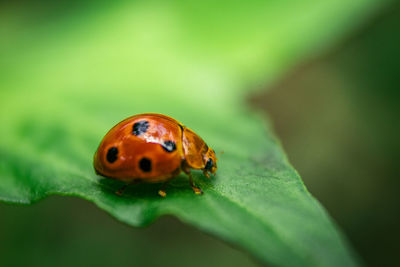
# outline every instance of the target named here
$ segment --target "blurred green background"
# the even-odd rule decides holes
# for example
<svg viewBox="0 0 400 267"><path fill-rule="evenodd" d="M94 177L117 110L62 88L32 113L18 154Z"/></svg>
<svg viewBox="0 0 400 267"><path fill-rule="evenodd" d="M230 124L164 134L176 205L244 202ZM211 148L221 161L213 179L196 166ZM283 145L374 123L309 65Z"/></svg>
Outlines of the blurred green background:
<svg viewBox="0 0 400 267"><path fill-rule="evenodd" d="M400 187L398 162L396 153L399 149L398 134L398 63L400 59L400 4L393 4L375 12L335 47L309 58L278 79L265 76L266 81L277 80L268 89L262 84L254 85L269 92L248 95L250 105L267 111L275 125L277 133L293 165L299 172L309 190L327 209L341 227L367 265L376 266L395 265L400 235L399 220ZM29 207L0 204L0 266L51 266L56 262L61 266L82 265L116 266L129 265L157 265L162 262L167 266L245 266L256 266L256 262L243 252L178 221L170 217L162 218L148 228L140 229L125 226L84 200L67 197L51 197ZM113 16L106 16L121 3L110 6L103 3L53 2L40 1L35 4L24 2L1 3L0 26L2 52L1 85L20 78L23 84L24 75L18 77L19 60L29 58L26 62L38 62L38 69L58 66L43 66L50 58L58 56L68 58L68 43L61 51L67 54L61 56L51 49L58 38L76 31L76 26L90 22L92 17L101 15L99 20L109 20L110 27L93 34L101 36L102 32L112 32ZM57 77L48 76L48 85L66 82L70 87L75 82L95 77L96 69L91 73L72 73L74 78L62 80ZM232 62L243 72L254 72L254 68L246 65L247 51L241 51ZM192 49L206 49L218 51L218 33L208 47L195 48L196 36L187 35L191 39L182 41L193 45ZM124 51L113 51L111 47L96 47L101 51L109 51L108 57L112 59L116 57L124 64ZM83 58L96 60L96 51L81 47ZM220 60L228 59L231 52L235 50L233 44L226 53L215 55ZM154 50L178 45L161 43L154 39ZM149 65L135 73L157 72L157 66ZM109 77L109 83L124 77L128 73L115 73ZM89 34L78 27L81 31L75 38L86 39ZM214 25L189 25L201 31ZM235 28L223 38L235 40ZM28 75L35 77L36 66L31 64ZM212 94L213 88L204 83L198 86L208 88L205 94ZM142 34L142 43L147 44L151 35ZM217 77L221 70L217 68L209 73ZM190 96L192 91L182 92L182 98ZM144 12L139 19L147 18L152 15ZM0 87L1 94L12 89ZM73 71L75 62L66 62ZM85 100L72 98L65 100L79 102ZM23 53L35 48L38 53ZM167 17L160 21L175 23ZM286 45L278 40L273 45ZM56 34L49 38L47 31ZM190 53L182 47L182 54ZM121 85L129 84L129 77ZM96 27L90 24L85 30ZM255 75L263 75L261 69ZM210 106L218 104L211 101ZM240 3L237 8L240 15Z"/></svg>

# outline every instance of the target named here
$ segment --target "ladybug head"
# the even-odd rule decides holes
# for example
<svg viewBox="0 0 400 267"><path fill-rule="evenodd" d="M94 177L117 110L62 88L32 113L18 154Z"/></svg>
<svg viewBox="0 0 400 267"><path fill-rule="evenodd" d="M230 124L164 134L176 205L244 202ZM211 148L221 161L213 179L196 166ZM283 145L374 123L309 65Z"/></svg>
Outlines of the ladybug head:
<svg viewBox="0 0 400 267"><path fill-rule="evenodd" d="M209 172L213 174L217 171L217 158L216 158L214 150L210 148L209 147L207 151L204 155L204 163L205 165L204 170L205 172Z"/></svg>

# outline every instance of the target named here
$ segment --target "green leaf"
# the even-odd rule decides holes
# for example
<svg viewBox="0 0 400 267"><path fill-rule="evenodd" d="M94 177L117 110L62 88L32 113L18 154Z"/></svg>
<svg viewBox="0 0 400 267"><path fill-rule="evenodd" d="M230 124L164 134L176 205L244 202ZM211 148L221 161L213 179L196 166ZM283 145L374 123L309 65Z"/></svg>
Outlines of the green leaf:
<svg viewBox="0 0 400 267"><path fill-rule="evenodd" d="M318 202L310 195L296 172L289 164L266 119L249 110L243 100L251 88L258 89L260 83L268 85L301 60L325 49L382 5L383 1L331 1L303 1L258 1L238 2L158 3L152 2L120 3L111 8L90 6L83 12L73 10L63 16L50 16L40 21L35 19L44 15L31 16L25 9L11 8L0 14L0 33L9 37L0 41L0 71L5 75L1 77L0 120L0 199L7 202L28 204L53 194L79 196L92 202L119 220L133 226L145 226L164 214L169 214L245 249L263 263L284 266L351 266L357 264L352 252L334 224ZM157 195L159 184L146 184L130 187L122 197L114 193L122 184L95 175L92 165L93 155L102 137L113 125L128 116L145 112L158 112L172 116L197 132L217 151L219 159L217 177L208 180L195 170L195 180L205 193L201 196L194 195L184 174L177 177L167 188L167 196L164 200Z"/></svg>

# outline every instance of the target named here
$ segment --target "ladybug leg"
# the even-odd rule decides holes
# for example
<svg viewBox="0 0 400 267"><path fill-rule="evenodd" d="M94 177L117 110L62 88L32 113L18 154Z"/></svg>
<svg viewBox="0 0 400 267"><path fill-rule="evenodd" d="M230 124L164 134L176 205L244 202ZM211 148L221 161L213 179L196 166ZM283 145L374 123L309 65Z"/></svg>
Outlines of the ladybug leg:
<svg viewBox="0 0 400 267"><path fill-rule="evenodd" d="M189 181L192 188L195 194L198 195L203 194L203 191L201 190L202 189L194 185L193 179L191 174L190 171L188 175L189 177Z"/></svg>
<svg viewBox="0 0 400 267"><path fill-rule="evenodd" d="M203 191L198 187L194 185L193 179L190 171L190 167L188 165L185 160L183 160L181 166L182 170L189 176L190 187L191 185L192 189L196 195L200 195L203 194Z"/></svg>
<svg viewBox="0 0 400 267"><path fill-rule="evenodd" d="M210 178L210 175L207 170L203 170L203 174L208 178Z"/></svg>
<svg viewBox="0 0 400 267"><path fill-rule="evenodd" d="M122 196L124 192L129 185L133 185L138 184L142 182L141 180L133 180L133 181L126 184L122 186L119 190L115 192L117 195Z"/></svg>
<svg viewBox="0 0 400 267"><path fill-rule="evenodd" d="M161 188L158 192L159 195L164 198L167 195L165 189L167 185L169 182L170 181L165 181L167 182L164 182L162 186L161 187Z"/></svg>
<svg viewBox="0 0 400 267"><path fill-rule="evenodd" d="M115 192L117 195L122 196L123 194L123 193L129 184L126 184L122 186L119 190Z"/></svg>

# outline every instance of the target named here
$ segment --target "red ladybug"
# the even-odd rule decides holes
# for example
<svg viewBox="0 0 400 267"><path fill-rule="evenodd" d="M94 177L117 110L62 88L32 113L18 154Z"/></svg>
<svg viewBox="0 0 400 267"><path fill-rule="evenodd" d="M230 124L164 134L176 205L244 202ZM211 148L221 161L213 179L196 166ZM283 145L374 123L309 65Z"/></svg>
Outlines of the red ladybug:
<svg viewBox="0 0 400 267"><path fill-rule="evenodd" d="M215 152L193 131L174 119L170 117L160 114L147 113L132 116L122 121L116 125L106 134L94 156L94 167L97 174L129 183L141 181L151 183L166 182L176 176L182 171L188 175L191 186L195 194L201 194L202 190L194 185L190 171L192 169L198 169L203 170L204 175L209 178L210 174L214 174L217 169ZM164 190L160 188L159 193L163 197L167 196ZM123 193L121 189L118 193Z"/></svg>

